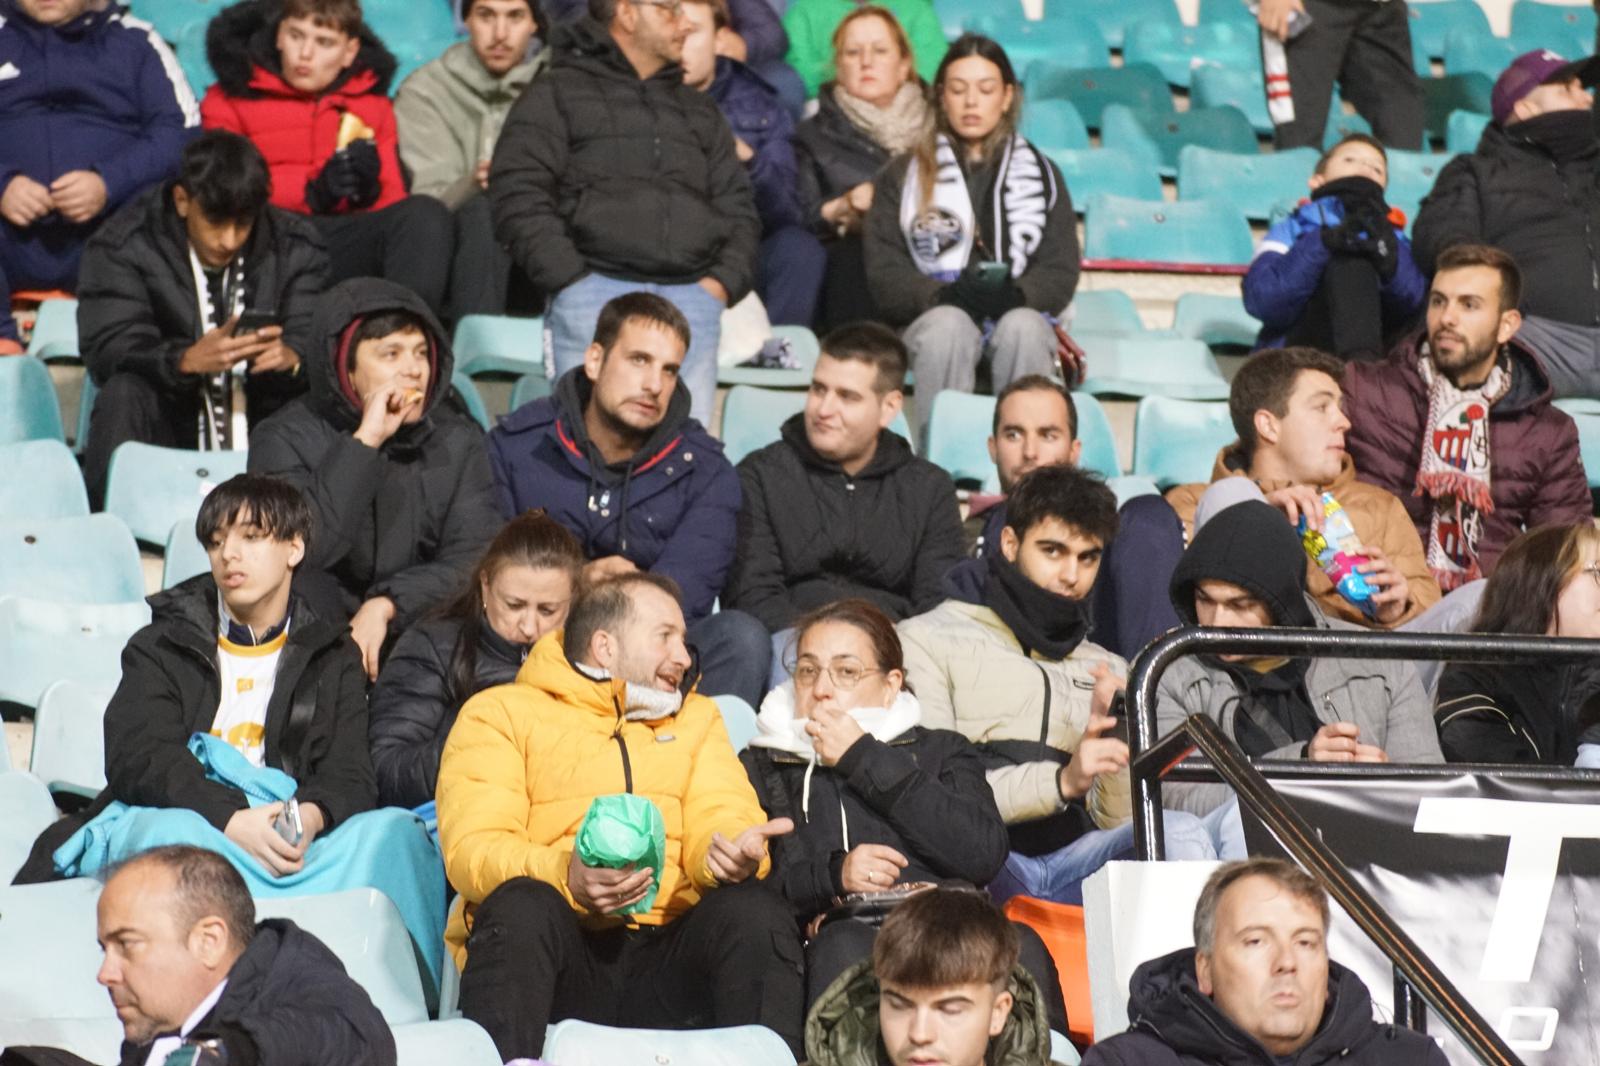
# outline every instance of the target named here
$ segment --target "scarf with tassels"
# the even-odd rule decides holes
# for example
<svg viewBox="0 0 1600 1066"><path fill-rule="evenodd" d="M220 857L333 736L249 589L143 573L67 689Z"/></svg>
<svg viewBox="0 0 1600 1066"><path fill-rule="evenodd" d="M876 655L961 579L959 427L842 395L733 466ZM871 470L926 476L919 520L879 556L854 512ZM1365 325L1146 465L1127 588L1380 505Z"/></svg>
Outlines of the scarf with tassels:
<svg viewBox="0 0 1600 1066"><path fill-rule="evenodd" d="M1506 394L1512 382L1509 368L1498 363L1482 386L1459 388L1433 367L1430 354L1420 355L1417 368L1429 390L1429 406L1415 493L1429 498L1431 514L1426 556L1430 569L1446 593L1482 576L1478 560L1478 547L1484 514L1492 513L1489 413L1494 403Z"/></svg>

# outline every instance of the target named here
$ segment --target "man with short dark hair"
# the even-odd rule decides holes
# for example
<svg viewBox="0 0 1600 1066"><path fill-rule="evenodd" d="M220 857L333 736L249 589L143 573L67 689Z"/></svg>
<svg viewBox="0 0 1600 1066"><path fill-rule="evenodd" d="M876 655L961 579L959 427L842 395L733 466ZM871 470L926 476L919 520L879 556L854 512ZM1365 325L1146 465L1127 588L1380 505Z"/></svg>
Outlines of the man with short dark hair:
<svg viewBox="0 0 1600 1066"><path fill-rule="evenodd" d="M683 373L697 421L709 423L713 410L722 311L751 289L760 227L745 171L736 154L734 139L713 100L684 84L681 57L687 29L678 0L590 0L589 17L554 27L551 72L533 82L511 111L492 160L490 181L497 235L538 288L553 295L546 318L555 370L562 374L581 363L602 307L614 296L638 289L671 299L689 321L692 339Z"/></svg>
<svg viewBox="0 0 1600 1066"><path fill-rule="evenodd" d="M124 441L206 450L246 449L248 430L304 390L300 353L310 350L312 311L327 284L328 259L319 233L305 218L269 205L270 180L265 163L253 143L235 134L213 129L185 146L178 178L139 197L104 224L85 250L79 281L79 348L98 389L83 466L93 500L101 499L112 453ZM247 312L254 320L238 328Z"/></svg>
<svg viewBox="0 0 1600 1066"><path fill-rule="evenodd" d="M272 203L309 216L326 239L333 281L372 275L386 278L415 291L435 314L442 316L454 235L449 209L433 197L408 194L398 152L395 114L387 92L397 61L364 22L359 0L246 0L223 10L207 27L207 57L219 81L206 92L201 108L206 127L227 129L250 138L258 145L272 174Z"/></svg>
<svg viewBox="0 0 1600 1066"><path fill-rule="evenodd" d="M500 513L508 518L540 506L579 537L589 561L585 570L590 579L643 569L671 577L682 591L690 639L701 655L702 689L711 694L736 694L755 707L764 693L770 654L767 632L760 622L739 610L712 611L733 559L741 494L738 475L724 457L722 444L690 415L690 396L679 375L691 341L687 320L669 300L650 292L632 292L613 299L602 309L583 364L559 378L553 396L532 401L504 418L487 439Z"/></svg>
<svg viewBox="0 0 1600 1066"><path fill-rule="evenodd" d="M892 1066L937 1063L947 1066L1050 1066L1051 1035L1044 1000L1031 975L1018 963L1019 941L1017 930L988 898L977 892L940 888L920 893L893 909L874 942L872 956L846 971L813 1006L807 1025L807 1052L811 1066L847 1066L886 1059Z"/></svg>
<svg viewBox="0 0 1600 1066"><path fill-rule="evenodd" d="M768 821L731 745L717 705L694 690L684 621L673 582L656 574L629 571L609 578L579 594L565 625L537 641L514 684L484 690L464 705L443 751L438 784L438 827L449 879L461 894L445 938L460 965L462 1014L486 1028L503 1059L538 1057L548 1023L571 1017L607 1024L670 1028L764 1024L799 1051L803 1008L800 937L788 905L762 882L770 866L766 840L793 829L788 818ZM621 793L653 804L661 819L662 862L637 867L600 861L586 818L596 800Z"/></svg>
<svg viewBox="0 0 1600 1066"><path fill-rule="evenodd" d="M754 613L774 634L791 626L802 613L841 598L861 595L897 621L936 605L942 597L940 580L961 555L960 517L953 484L945 471L913 455L909 443L888 428L901 410L907 357L903 342L884 326L863 323L839 328L824 338L803 412L784 422L780 440L747 456L738 466L743 492L734 564L724 591L727 605Z"/></svg>
<svg viewBox="0 0 1600 1066"><path fill-rule="evenodd" d="M1444 1066L1448 1061L1439 1046L1422 1033L1375 1021L1370 993L1358 976L1328 957L1329 907L1326 894L1315 879L1284 860L1261 858L1221 865L1209 878L1195 907L1193 946L1141 963L1130 980L1129 1031L1097 1042L1083 1058L1084 1066L1193 1066L1239 1062L1253 1056L1262 1062L1337 1062L1351 1066Z"/></svg>
<svg viewBox="0 0 1600 1066"><path fill-rule="evenodd" d="M363 989L346 974L338 958L318 940L286 919L255 920L255 905L239 873L220 854L198 848L173 844L142 852L116 866L107 877L97 907L97 936L105 955L97 979L106 988L123 1027L122 1066L161 1064L181 1048L195 1049L194 1063L222 1066L229 1063L334 1062L356 1066L392 1066L397 1054L388 1025Z"/></svg>
<svg viewBox="0 0 1600 1066"><path fill-rule="evenodd" d="M1519 532L1542 525L1588 522L1592 505L1572 417L1551 405L1551 381L1539 357L1519 338L1521 279L1516 262L1501 249L1478 245L1458 245L1440 254L1429 294L1426 331L1398 349L1383 363L1350 365L1344 376L1345 411L1351 423L1345 443L1361 479L1385 489L1403 501L1422 541L1429 568L1445 593L1491 572L1503 548Z"/></svg>

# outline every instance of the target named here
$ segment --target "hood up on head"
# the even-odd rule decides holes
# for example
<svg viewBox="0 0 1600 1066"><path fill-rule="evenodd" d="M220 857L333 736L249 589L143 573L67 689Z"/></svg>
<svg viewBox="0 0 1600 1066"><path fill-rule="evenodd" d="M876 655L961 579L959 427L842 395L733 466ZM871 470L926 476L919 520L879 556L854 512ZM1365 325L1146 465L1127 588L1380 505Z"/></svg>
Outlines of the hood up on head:
<svg viewBox="0 0 1600 1066"><path fill-rule="evenodd" d="M1267 605L1274 625L1308 627L1316 624L1306 600L1306 558L1298 537L1281 512L1263 501L1249 499L1220 510L1199 529L1175 569L1170 586L1170 599L1181 620L1190 625L1198 624L1194 599L1195 586L1202 580L1220 580L1243 587Z"/></svg>

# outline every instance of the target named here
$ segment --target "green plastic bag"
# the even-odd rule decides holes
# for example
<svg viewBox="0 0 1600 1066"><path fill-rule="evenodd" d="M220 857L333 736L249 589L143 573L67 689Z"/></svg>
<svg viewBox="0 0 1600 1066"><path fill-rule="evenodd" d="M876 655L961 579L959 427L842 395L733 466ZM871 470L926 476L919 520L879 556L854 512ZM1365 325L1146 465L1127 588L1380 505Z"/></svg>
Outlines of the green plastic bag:
<svg viewBox="0 0 1600 1066"><path fill-rule="evenodd" d="M624 793L597 797L592 803L577 834L576 845L578 859L587 866L616 869L630 866L652 869L651 885L645 895L637 902L615 913L624 914L641 914L651 910L660 887L666 844L663 818L657 806L649 800L633 794Z"/></svg>

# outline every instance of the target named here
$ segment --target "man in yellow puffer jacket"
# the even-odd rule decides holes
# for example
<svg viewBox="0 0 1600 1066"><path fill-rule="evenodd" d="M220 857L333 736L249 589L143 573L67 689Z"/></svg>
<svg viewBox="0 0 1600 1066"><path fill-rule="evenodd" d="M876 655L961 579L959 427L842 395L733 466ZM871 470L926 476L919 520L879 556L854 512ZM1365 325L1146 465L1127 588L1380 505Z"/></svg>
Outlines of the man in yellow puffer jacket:
<svg viewBox="0 0 1600 1066"><path fill-rule="evenodd" d="M793 828L788 818L767 822L712 699L679 690L691 664L675 585L656 574L628 573L593 586L574 603L564 632L549 633L535 645L513 684L485 690L464 705L443 752L438 785L438 825L448 876L460 895L445 938L462 969L461 1010L488 1031L504 1059L539 1057L548 1022L574 1016L599 1023L668 1028L759 1023L777 1031L798 1053L803 1019L800 940L790 910L761 880L769 869L766 839ZM576 857L575 837L594 798L624 791L646 798L659 807L667 835L663 870L615 870L587 866ZM660 884L652 908L635 916L618 913L642 899L658 875Z"/></svg>

